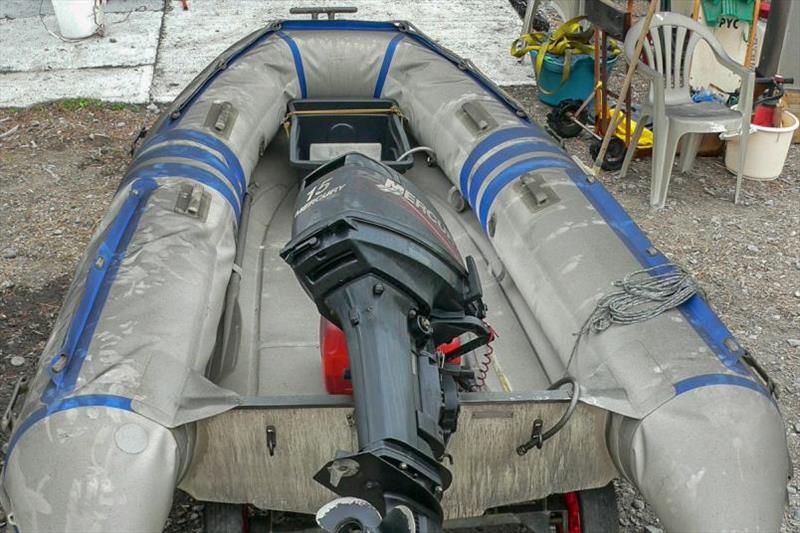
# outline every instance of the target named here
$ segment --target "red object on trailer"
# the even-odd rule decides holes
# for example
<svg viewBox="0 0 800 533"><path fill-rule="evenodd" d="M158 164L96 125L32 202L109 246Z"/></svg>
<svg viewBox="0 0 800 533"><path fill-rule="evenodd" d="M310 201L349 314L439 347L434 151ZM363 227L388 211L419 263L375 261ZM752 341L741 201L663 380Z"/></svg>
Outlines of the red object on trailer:
<svg viewBox="0 0 800 533"><path fill-rule="evenodd" d="M325 387L329 394L341 394L352 395L352 382L347 374L349 370L349 359L347 349L345 333L334 324L321 316L320 323L320 346Z"/></svg>
<svg viewBox="0 0 800 533"><path fill-rule="evenodd" d="M349 359L346 342L346 337L343 331L334 324L321 316L320 321L320 349L322 362L323 376L325 387L329 394L346 395L353 395L352 382L349 376ZM446 355L461 346L460 338L456 337L449 342L437 346L437 350L442 352ZM460 357L450 361L451 363L460 364Z"/></svg>
<svg viewBox="0 0 800 533"><path fill-rule="evenodd" d="M567 533L581 533L582 529L581 522L581 518L580 505L577 492L569 492L564 494L564 499L567 509L567 514L568 522Z"/></svg>
<svg viewBox="0 0 800 533"><path fill-rule="evenodd" d="M436 349L441 352L446 356L447 355L461 346L461 341L459 337L455 337L449 342L440 344ZM461 364L461 357L459 356L448 361L448 363L453 364Z"/></svg>

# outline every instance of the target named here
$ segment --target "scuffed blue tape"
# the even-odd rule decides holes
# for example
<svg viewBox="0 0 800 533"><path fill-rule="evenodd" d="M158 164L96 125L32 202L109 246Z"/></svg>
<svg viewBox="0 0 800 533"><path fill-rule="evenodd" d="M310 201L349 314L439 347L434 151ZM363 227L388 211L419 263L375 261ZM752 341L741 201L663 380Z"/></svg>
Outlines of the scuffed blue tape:
<svg viewBox="0 0 800 533"><path fill-rule="evenodd" d="M405 38L405 34L400 33L393 38L391 40L387 46L376 83L373 96L376 99L381 97L383 89L391 64L395 52L399 42Z"/></svg>
<svg viewBox="0 0 800 533"><path fill-rule="evenodd" d="M148 150L137 157L135 163L137 165L144 162L160 158L181 158L193 161L201 162L213 168L222 174L230 178L233 174L227 165L213 154L201 148L195 146L177 145L169 145L165 146L160 146ZM244 192L241 188L241 181L231 178L231 182L240 198L242 197Z"/></svg>
<svg viewBox="0 0 800 533"><path fill-rule="evenodd" d="M731 370L744 375L752 374L740 359L745 353L743 349L732 351L725 346L725 342L729 339L733 339L732 335L716 313L712 310L708 303L699 295L695 295L680 307L683 315L713 350L724 365Z"/></svg>
<svg viewBox="0 0 800 533"><path fill-rule="evenodd" d="M468 179L467 190L463 192L471 206L475 207L477 203L477 197L484 180L495 170L503 164L516 157L535 152L546 152L559 155L564 156L563 152L556 147L539 139L535 141L532 137L530 140L511 145L498 151L479 165L473 174Z"/></svg>
<svg viewBox="0 0 800 533"><path fill-rule="evenodd" d="M526 173L540 169L570 169L575 168L575 164L564 154L559 157L551 157L535 156L518 162L505 169L493 177L482 196L477 212L479 220L485 231L488 231L489 210L503 188L519 178ZM476 188L475 196L478 192Z"/></svg>
<svg viewBox="0 0 800 533"><path fill-rule="evenodd" d="M208 186L217 191L228 201L234 212L236 221L240 218L241 212L240 199L225 180L206 170L192 165L180 163L156 163L151 165L137 168L134 173L124 179L120 185L121 190L131 181L138 178L182 178L194 181Z"/></svg>
<svg viewBox="0 0 800 533"><path fill-rule="evenodd" d="M275 33L288 44L294 61L302 98L307 98L307 92L306 81L301 53L296 43L292 38L282 31L279 31Z"/></svg>
<svg viewBox="0 0 800 533"><path fill-rule="evenodd" d="M468 193L468 183L469 177L476 163L480 159L487 153L499 145L512 140L525 137L536 138L541 138L542 131L540 129L527 126L520 126L497 130L490 133L480 141L472 150L466 159L462 166L459 179L461 192L466 197Z"/></svg>
<svg viewBox="0 0 800 533"><path fill-rule="evenodd" d="M73 315L63 343L59 352L52 357L47 369L51 381L43 392L42 399L45 403L50 403L70 393L74 388L101 312L128 246L149 197L158 186L153 180L141 179L133 183L128 195L112 223L108 226L87 274L82 295L77 309Z"/></svg>
<svg viewBox="0 0 800 533"><path fill-rule="evenodd" d="M771 399L770 393L763 385L741 376L725 374L705 374L691 377L680 381L673 385L677 395L685 393L692 390L705 387L722 385L744 387L763 394Z"/></svg>
<svg viewBox="0 0 800 533"><path fill-rule="evenodd" d="M131 399L115 395L95 394L89 395L75 396L63 399L38 409L32 413L16 427L10 439L6 456L6 463L7 465L14 448L17 443L25 433L29 429L38 422L53 414L72 409L84 407L104 407L129 411L133 411L131 404Z"/></svg>
<svg viewBox="0 0 800 533"><path fill-rule="evenodd" d="M230 171L224 173L231 181L241 198L246 190L246 180L242 166L238 158L229 146L219 139L211 135L201 131L180 128L176 128L155 135L149 139L143 148L152 147L163 142L176 140L193 141L212 149L221 154ZM143 155L136 158L132 164L131 168L136 165ZM171 145L174 147L181 145Z"/></svg>

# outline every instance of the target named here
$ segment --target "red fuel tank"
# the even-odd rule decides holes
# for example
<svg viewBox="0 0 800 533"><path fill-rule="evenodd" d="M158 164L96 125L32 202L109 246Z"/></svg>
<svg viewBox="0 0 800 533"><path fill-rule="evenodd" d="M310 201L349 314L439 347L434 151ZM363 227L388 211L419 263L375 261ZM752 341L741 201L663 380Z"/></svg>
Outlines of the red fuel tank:
<svg viewBox="0 0 800 533"><path fill-rule="evenodd" d="M352 394L352 383L349 377L349 359L347 351L346 338L343 331L334 324L323 317L320 317L320 347L324 382L328 394ZM460 338L456 337L447 343L440 344L437 349L446 355L461 346ZM460 357L450 362L456 364L460 363Z"/></svg>
<svg viewBox="0 0 800 533"><path fill-rule="evenodd" d="M326 389L329 394L352 394L352 383L349 377L349 360L347 351L346 338L343 331L334 324L321 316L320 321L320 346L324 381Z"/></svg>

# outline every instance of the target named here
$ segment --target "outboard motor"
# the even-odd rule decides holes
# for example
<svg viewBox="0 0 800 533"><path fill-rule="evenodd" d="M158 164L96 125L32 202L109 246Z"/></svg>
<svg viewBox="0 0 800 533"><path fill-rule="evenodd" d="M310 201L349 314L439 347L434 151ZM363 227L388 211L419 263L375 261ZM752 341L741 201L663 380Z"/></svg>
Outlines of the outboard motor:
<svg viewBox="0 0 800 533"><path fill-rule="evenodd" d="M345 333L349 356L359 448L357 453L340 452L314 476L317 481L342 497L321 508L316 519L327 531L439 531L443 518L440 500L452 477L442 463L448 438L456 430L459 389L474 378L471 371L451 362L489 341L491 329L484 323L485 309L474 261L469 256L465 265L439 214L414 185L389 168L362 155L350 153L323 166L304 179L297 203L291 240L281 252L324 317L338 325ZM471 338L446 355L434 347L468 333Z"/></svg>

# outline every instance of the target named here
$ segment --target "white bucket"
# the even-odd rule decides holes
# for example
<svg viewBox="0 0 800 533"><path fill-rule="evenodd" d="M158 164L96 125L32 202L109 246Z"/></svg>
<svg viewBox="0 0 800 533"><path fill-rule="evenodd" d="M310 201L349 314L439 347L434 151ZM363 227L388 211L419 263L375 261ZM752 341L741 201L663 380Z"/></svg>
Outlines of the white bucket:
<svg viewBox="0 0 800 533"><path fill-rule="evenodd" d="M776 127L768 127L757 125L751 125L746 151L743 173L744 177L754 180L773 180L780 176L787 156L794 132L800 124L797 117L788 111L784 111L782 124L790 123L788 126ZM725 157L725 165L730 172L737 174L739 166L739 135L725 138L727 142Z"/></svg>
<svg viewBox="0 0 800 533"><path fill-rule="evenodd" d="M80 39L92 36L102 28L104 23L104 12L102 2L98 0L51 0L61 36L68 39Z"/></svg>

